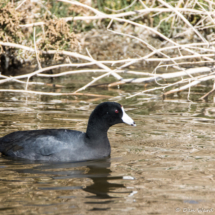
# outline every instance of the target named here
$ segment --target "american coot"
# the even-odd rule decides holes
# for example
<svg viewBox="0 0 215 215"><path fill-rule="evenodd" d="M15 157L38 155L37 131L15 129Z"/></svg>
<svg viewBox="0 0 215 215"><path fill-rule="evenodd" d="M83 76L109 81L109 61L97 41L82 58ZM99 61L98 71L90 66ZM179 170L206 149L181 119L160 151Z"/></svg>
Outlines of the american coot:
<svg viewBox="0 0 215 215"><path fill-rule="evenodd" d="M86 133L74 130L60 129L49 129L39 130L21 131L17 131L0 138L0 151L4 155L32 160L57 161L67 162L70 161L78 161L98 159L104 158L110 156L111 149L107 134L108 129L113 125L119 123L126 123L133 126L136 126L135 122L125 113L124 108L120 104L113 102L105 102L98 105L90 115Z"/></svg>

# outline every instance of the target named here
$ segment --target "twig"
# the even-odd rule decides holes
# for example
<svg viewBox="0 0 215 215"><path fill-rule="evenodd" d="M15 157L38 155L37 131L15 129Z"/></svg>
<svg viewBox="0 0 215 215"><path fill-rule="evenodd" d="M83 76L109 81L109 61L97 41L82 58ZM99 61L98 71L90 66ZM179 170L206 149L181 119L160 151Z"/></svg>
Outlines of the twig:
<svg viewBox="0 0 215 215"><path fill-rule="evenodd" d="M91 69L93 70L88 69L86 70L82 70L70 71L64 72L57 74L39 74L36 76L45 77L58 77L71 74L88 73L94 73L98 72L101 73L108 72L107 70ZM144 72L140 72L127 70L117 70L119 69L115 70L116 73L131 74L137 75L150 76L154 77L155 75L151 73ZM159 76L158 74L157 76Z"/></svg>
<svg viewBox="0 0 215 215"><path fill-rule="evenodd" d="M94 80L90 82L84 86L74 92L75 93L79 92L80 91L84 90L89 86L96 82L98 80L111 74L111 72L109 72L107 73L102 75L98 77L93 79Z"/></svg>
<svg viewBox="0 0 215 215"><path fill-rule="evenodd" d="M42 69L41 65L39 61L38 51L37 50L35 38L35 33L36 27L34 27L34 46L36 57L37 62L39 70L40 69Z"/></svg>
<svg viewBox="0 0 215 215"><path fill-rule="evenodd" d="M182 91L192 86L194 86L200 83L201 82L206 81L211 79L215 79L215 75L210 75L212 76L203 77L205 78L198 79L198 81L194 81L186 85L181 87L182 88L177 88L169 91L163 94L166 95L164 96L171 94L181 91Z"/></svg>
<svg viewBox="0 0 215 215"><path fill-rule="evenodd" d="M15 10L17 10L28 0L23 0L17 7Z"/></svg>
<svg viewBox="0 0 215 215"><path fill-rule="evenodd" d="M96 97L107 98L111 98L111 96L103 95L96 94L84 93L57 93L41 92L37 91L25 90L20 90L4 89L0 89L0 92L6 92L23 93L32 94L43 95L60 96L87 96Z"/></svg>
<svg viewBox="0 0 215 215"><path fill-rule="evenodd" d="M175 78L190 75L200 73L209 73L211 72L211 68L207 67L199 67L201 68L196 68L190 69L183 71L171 73L163 74L158 75L158 74L154 77L142 78L138 78L122 79L121 81L112 83L107 86L110 87L111 87L124 84L127 83L140 83L151 82L156 80L167 79Z"/></svg>
<svg viewBox="0 0 215 215"><path fill-rule="evenodd" d="M190 102L191 101L189 97L190 95L190 91L191 88L190 85L188 89L190 89L188 90L187 101ZM190 78L189 80L189 86L190 84Z"/></svg>
<svg viewBox="0 0 215 215"><path fill-rule="evenodd" d="M198 99L203 100L204 100L213 93L215 92L215 89L213 89L210 91L200 98Z"/></svg>
<svg viewBox="0 0 215 215"><path fill-rule="evenodd" d="M215 92L215 81L214 79L213 89L200 98L200 100L205 100L205 99L209 97L207 96L209 96L213 93Z"/></svg>

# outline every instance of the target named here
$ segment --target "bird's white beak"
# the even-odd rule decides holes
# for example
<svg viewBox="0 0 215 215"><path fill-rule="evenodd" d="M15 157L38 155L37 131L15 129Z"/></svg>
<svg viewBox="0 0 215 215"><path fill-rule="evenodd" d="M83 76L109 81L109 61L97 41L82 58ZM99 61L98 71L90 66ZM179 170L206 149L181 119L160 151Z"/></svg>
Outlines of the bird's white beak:
<svg viewBox="0 0 215 215"><path fill-rule="evenodd" d="M122 117L122 121L127 124L129 125L136 126L136 125L132 118L128 116L125 112L125 111L123 107L121 107L123 113Z"/></svg>

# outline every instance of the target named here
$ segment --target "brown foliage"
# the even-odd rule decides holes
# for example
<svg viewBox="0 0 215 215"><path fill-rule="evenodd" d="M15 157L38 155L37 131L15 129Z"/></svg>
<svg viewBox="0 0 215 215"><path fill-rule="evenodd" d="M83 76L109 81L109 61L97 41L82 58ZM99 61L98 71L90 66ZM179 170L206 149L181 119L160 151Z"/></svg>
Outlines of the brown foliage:
<svg viewBox="0 0 215 215"><path fill-rule="evenodd" d="M0 9L0 15L1 13L0 20L0 40L4 42L19 42L23 40L24 36L19 26L20 22L20 21L22 18L22 13L16 11L12 4L10 3L9 2L6 6Z"/></svg>
<svg viewBox="0 0 215 215"><path fill-rule="evenodd" d="M62 19L56 19L52 20L49 20L45 22L45 34L41 33L40 34L40 35L43 34L43 38L42 39L38 45L39 48L47 50L51 49L58 50L63 50L67 49L71 50L75 48L76 47L78 42L76 36L73 32L70 32L69 25Z"/></svg>

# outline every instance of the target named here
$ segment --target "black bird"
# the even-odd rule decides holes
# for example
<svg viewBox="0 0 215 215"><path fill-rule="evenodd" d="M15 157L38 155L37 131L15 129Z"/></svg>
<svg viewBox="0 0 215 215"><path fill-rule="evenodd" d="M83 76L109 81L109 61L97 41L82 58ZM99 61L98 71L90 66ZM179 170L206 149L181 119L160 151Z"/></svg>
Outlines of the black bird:
<svg viewBox="0 0 215 215"><path fill-rule="evenodd" d="M21 131L17 131L0 138L0 152L4 155L17 158L22 158L30 160L56 161L67 162L72 162L97 159L101 159L110 156L111 149L107 134L109 127L119 123L126 123L133 126L136 126L135 122L125 113L124 108L120 104L113 102L105 102L98 105L90 115L87 128L86 133L78 131L65 129L49 129L39 130Z"/></svg>

